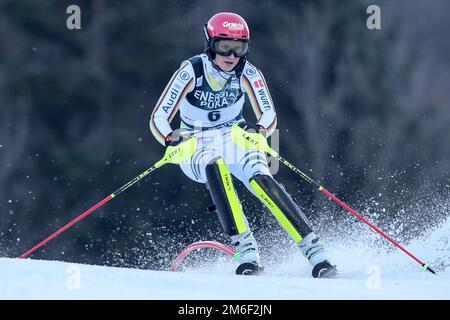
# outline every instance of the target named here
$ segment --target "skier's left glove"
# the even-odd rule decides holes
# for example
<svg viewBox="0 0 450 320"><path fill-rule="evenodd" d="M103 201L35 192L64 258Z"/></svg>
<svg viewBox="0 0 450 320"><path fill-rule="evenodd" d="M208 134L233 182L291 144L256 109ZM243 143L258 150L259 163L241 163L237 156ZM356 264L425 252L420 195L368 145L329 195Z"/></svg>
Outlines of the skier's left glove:
<svg viewBox="0 0 450 320"><path fill-rule="evenodd" d="M165 139L165 143L166 147L171 146L176 146L185 141L191 138L191 136L185 133L180 132L180 130L173 130Z"/></svg>
<svg viewBox="0 0 450 320"><path fill-rule="evenodd" d="M263 126L249 122L241 122L243 123L239 123L239 127L240 127L246 131L251 133L255 133L255 132L260 134L267 138L267 131Z"/></svg>

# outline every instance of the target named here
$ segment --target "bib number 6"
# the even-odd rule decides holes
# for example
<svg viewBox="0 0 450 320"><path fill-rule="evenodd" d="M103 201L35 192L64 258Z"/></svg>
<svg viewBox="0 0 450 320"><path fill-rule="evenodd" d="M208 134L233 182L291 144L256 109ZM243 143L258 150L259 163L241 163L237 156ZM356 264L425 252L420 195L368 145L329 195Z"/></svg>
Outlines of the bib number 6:
<svg viewBox="0 0 450 320"><path fill-rule="evenodd" d="M214 122L219 120L221 115L220 116L220 111L212 111L208 113L208 117L209 121Z"/></svg>

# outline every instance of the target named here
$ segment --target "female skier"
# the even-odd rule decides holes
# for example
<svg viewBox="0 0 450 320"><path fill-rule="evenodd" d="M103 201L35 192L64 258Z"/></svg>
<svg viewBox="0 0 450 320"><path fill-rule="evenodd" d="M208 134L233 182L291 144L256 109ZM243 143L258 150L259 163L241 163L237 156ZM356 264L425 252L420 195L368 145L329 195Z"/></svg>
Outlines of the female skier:
<svg viewBox="0 0 450 320"><path fill-rule="evenodd" d="M275 109L265 80L261 72L247 60L250 38L249 28L242 17L234 13L222 12L213 16L204 27L206 46L204 53L184 61L172 77L153 110L150 121L151 132L160 143L166 146L178 144L195 135L198 141L198 148L189 162L180 165L183 173L193 180L205 184L210 193L225 233L231 237L232 244L240 255L237 274L258 274L262 269L257 244L244 214L233 184L231 175L240 180L252 194L271 203L269 208L283 228L288 232L313 267L312 274L315 278L334 277L338 270L331 263L328 255L314 233L311 225L299 207L282 186L274 180L269 170L265 155L260 151L244 149L234 143L230 134L232 125L236 123L245 130L256 130L265 137L269 137L276 128L277 120ZM256 126L249 123L243 118L243 108L246 94L257 118ZM175 130L169 125L179 109L181 120L180 128Z"/></svg>

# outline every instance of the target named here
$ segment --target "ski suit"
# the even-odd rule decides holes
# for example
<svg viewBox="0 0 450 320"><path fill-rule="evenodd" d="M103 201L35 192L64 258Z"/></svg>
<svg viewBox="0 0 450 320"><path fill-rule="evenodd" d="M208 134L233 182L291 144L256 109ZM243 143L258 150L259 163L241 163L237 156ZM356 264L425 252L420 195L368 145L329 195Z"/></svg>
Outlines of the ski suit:
<svg viewBox="0 0 450 320"><path fill-rule="evenodd" d="M205 166L216 156L222 156L231 173L249 188L248 180L258 172L270 174L265 157L262 153L248 150L236 150L229 134L232 124L238 122L245 122L243 115L243 109L246 93L250 99L251 105L260 125L267 129L268 136L275 130L277 119L273 103L264 78L261 72L248 62L243 69L242 76L238 78L234 72L226 73L217 70L205 54L194 57L182 63L180 69L176 71L163 93L151 117L150 125L152 133L160 143L164 145L164 138L173 130L169 124L178 110L180 111L181 124L180 129L199 138L199 146L190 163L181 165L182 170L190 179L206 184ZM238 155L242 155L241 159L235 159ZM233 149L226 153L226 148Z"/></svg>
<svg viewBox="0 0 450 320"><path fill-rule="evenodd" d="M194 181L206 184L216 205L220 220L226 234L231 237L244 262L249 261L259 263L259 256L257 246L232 183L231 175L240 180L248 190L261 200L271 211L281 225L299 245L302 252L313 266L327 258L324 250L318 243L310 224L296 203L287 193L285 189L273 179L269 169L266 157L261 151L244 150L232 142L230 133L232 124L246 122L243 116L243 109L246 95L249 100L257 120L256 124L266 129L267 137L272 134L278 124L274 105L267 84L261 71L247 61L239 74L234 71L226 72L219 70L206 54L201 54L184 61L171 78L152 113L150 121L151 132L161 144L165 145L165 138L174 130L171 126L171 122L178 110L181 118L180 130L184 133L195 136L198 140L198 147L189 162L180 165L184 174Z"/></svg>

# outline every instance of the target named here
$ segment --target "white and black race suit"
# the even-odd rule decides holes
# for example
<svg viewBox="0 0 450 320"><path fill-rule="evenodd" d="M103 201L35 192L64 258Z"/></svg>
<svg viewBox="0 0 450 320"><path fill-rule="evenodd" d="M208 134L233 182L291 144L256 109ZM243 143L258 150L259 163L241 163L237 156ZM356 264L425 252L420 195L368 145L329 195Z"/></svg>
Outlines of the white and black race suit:
<svg viewBox="0 0 450 320"><path fill-rule="evenodd" d="M245 121L243 117L243 109L246 95L257 118L257 124L265 128L269 137L276 128L277 117L267 84L261 72L247 61L241 73L237 76L235 71L229 72L223 72L214 67L206 54L201 54L193 57L183 62L178 70L173 75L153 110L150 121L151 132L158 141L164 145L164 138L174 130L170 124L178 110L181 120L180 129L198 138L198 146L197 150L189 162L181 165L182 171L190 178L201 183L206 183L205 167L210 161L218 156L222 157L232 175L242 181L249 189L249 181L256 173L270 175L266 157L262 152L241 149L233 143L230 133L231 125L237 122Z"/></svg>

